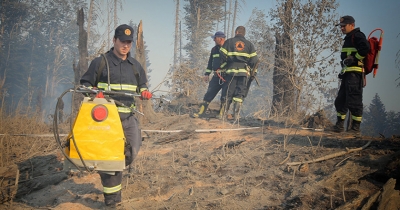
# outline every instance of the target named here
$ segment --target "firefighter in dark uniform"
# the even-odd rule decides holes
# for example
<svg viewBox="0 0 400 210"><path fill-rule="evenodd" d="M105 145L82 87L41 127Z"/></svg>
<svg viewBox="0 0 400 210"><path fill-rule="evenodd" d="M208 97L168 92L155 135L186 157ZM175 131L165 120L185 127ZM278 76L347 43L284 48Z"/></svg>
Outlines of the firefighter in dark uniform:
<svg viewBox="0 0 400 210"><path fill-rule="evenodd" d="M105 65L102 70L100 64L103 56L95 58L91 63L87 71L82 77L80 81L81 85L88 87L114 91L118 91L135 94L140 91L142 99L151 99L152 93L148 91L147 84L147 78L144 70L140 63L130 56L130 50L132 46L133 36L134 31L132 27L125 24L116 27L113 39L114 46L105 55L109 69ZM122 124L125 137L125 165L127 166L131 164L138 153L141 146L141 136L138 121L130 109L135 106L133 97L121 96L109 96L115 100L122 103L130 108L121 106L117 107ZM118 171L114 173L107 173L99 172L103 188L104 199L106 206L115 206L121 202L122 178L122 171ZM98 77L98 72L101 74Z"/></svg>
<svg viewBox="0 0 400 210"><path fill-rule="evenodd" d="M220 49L221 69L224 69L226 72L226 81L222 89L223 92L227 91L226 97L221 100L221 107L219 115L219 119L223 119L228 111L231 103L234 102L234 116L236 119L238 118L242 103L246 93L246 84L249 77L251 73L250 71L254 71L252 75L256 75L258 69L253 69L258 61L258 57L253 44L249 41L245 39L245 27L241 26L238 26L235 31L235 37L226 40L224 44Z"/></svg>
<svg viewBox="0 0 400 210"><path fill-rule="evenodd" d="M342 33L346 35L344 39L344 43L342 47L341 56L341 60L342 70L339 76L341 83L338 94L335 100L335 106L337 113L337 121L334 127L334 131L341 132L344 130L344 121L346 117L346 114L349 110L351 114L352 125L349 131L360 134L360 124L362 120L363 108L362 98L364 83L363 63L362 62L364 58L368 53L370 47L368 42L364 33L361 32L359 28L355 28L355 19L351 16L344 16L340 18L340 23L336 25L341 27Z"/></svg>
<svg viewBox="0 0 400 210"><path fill-rule="evenodd" d="M198 113L194 113L193 116L194 118L203 117L210 103L215 97L221 89L224 82L224 72L220 71L219 68L221 63L220 60L220 49L222 45L223 45L225 41L225 37L226 37L224 33L218 30L212 38L214 39L215 45L211 50L207 68L204 76L204 80L209 83L207 91L203 99L203 103L200 105L200 109ZM213 72L213 76L209 82L209 75ZM224 93L221 93L221 98L224 97Z"/></svg>

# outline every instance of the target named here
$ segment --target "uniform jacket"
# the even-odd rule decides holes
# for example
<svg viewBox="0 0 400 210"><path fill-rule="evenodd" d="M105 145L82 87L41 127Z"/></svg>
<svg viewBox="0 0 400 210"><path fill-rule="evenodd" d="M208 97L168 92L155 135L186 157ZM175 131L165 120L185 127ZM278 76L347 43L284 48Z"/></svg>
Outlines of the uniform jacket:
<svg viewBox="0 0 400 210"><path fill-rule="evenodd" d="M208 62L207 68L205 72L205 75L208 75L213 71L217 70L220 66L221 63L220 58L220 48L221 48L218 44L211 49L211 51L210 56Z"/></svg>
<svg viewBox="0 0 400 210"><path fill-rule="evenodd" d="M123 60L115 55L112 49L105 54L108 61L109 66L110 78L110 85L111 91L117 91L129 93L139 93L144 90L147 90L147 78L145 72L143 68L138 61L131 57L129 52L126 60ZM108 80L107 69L106 64L101 71L101 75L98 82L96 81L97 77L97 73L102 59L102 56L96 58L91 62L89 67L86 73L82 77L80 81L81 84L87 87L98 87L99 89L108 90ZM111 95L110 97L130 107L134 107L134 101L133 97L123 96L119 96ZM133 67L136 69L139 76L139 81L137 81ZM123 111L124 109L122 107L118 107L119 112L128 112L127 110Z"/></svg>
<svg viewBox="0 0 400 210"><path fill-rule="evenodd" d="M224 44L220 50L221 68L226 70L226 74L236 74L236 76L248 76L250 73L246 65L253 69L258 60L258 57L254 45L250 41L246 40L244 36L238 34L234 37L226 40ZM256 69L253 71L257 71Z"/></svg>
<svg viewBox="0 0 400 210"><path fill-rule="evenodd" d="M363 32L361 32L359 28L355 28L354 30L349 33L345 36L343 46L342 45L341 58L342 62L350 55L354 58L352 62L346 64L347 67L344 68L345 72L362 72L362 61L367 54L368 54L370 47L365 35Z"/></svg>

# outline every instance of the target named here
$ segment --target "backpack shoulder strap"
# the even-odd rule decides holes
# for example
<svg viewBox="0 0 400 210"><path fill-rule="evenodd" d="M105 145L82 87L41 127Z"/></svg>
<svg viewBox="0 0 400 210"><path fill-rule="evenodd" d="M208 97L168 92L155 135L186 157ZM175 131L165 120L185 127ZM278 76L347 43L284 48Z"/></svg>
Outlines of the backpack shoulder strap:
<svg viewBox="0 0 400 210"><path fill-rule="evenodd" d="M137 89L136 92L139 93L140 93L139 84L140 78L140 74L138 70L136 69L134 64L132 64L132 69L134 73L136 80L137 85Z"/></svg>
<svg viewBox="0 0 400 210"><path fill-rule="evenodd" d="M105 57L102 53L101 58L102 58L97 71L97 77L95 83L96 85L96 87L102 74L102 70L103 70L106 64ZM134 73L136 79L137 85L137 92L139 93L140 91L139 87L140 75L139 71L136 69L134 63L132 66L132 69Z"/></svg>
<svg viewBox="0 0 400 210"><path fill-rule="evenodd" d="M97 85L98 83L101 75L102 73L103 68L104 70L105 63L105 59L103 55L100 57L102 58L98 69L97 72L97 77L95 83L97 87Z"/></svg>

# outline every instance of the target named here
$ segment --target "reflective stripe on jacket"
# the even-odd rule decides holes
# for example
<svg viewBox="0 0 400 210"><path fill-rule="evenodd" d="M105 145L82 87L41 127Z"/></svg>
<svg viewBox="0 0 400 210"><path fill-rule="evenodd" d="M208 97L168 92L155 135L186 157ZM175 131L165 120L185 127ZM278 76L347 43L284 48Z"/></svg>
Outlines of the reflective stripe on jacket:
<svg viewBox="0 0 400 210"><path fill-rule="evenodd" d="M354 58L352 63L347 65L343 68L342 72L362 72L362 70L363 60L368 53L370 47L365 35L363 32L361 32L359 28L355 28L354 30L349 33L345 36L344 41L341 52L341 58L342 62L350 55Z"/></svg>
<svg viewBox="0 0 400 210"><path fill-rule="evenodd" d="M217 45L211 49L211 51L208 62L207 68L205 72L205 75L208 75L213 71L217 70L220 66L220 49L221 47Z"/></svg>
<svg viewBox="0 0 400 210"><path fill-rule="evenodd" d="M128 93L135 94L147 89L147 79L144 70L138 61L131 57L129 52L127 59L123 60L115 55L113 52L113 48L105 54L109 65L110 90L114 91L118 91ZM101 75L98 82L96 81L97 75L102 58L101 56L96 58L91 62L89 67L87 71L82 77L80 81L81 84L87 87L98 87L99 89L108 90L108 73L106 65L101 71ZM114 95L110 95L111 98L120 102L131 108L134 107L134 99L132 96ZM118 110L123 113L131 112L129 108L118 107ZM137 81L133 68L137 69L138 77L140 81Z"/></svg>

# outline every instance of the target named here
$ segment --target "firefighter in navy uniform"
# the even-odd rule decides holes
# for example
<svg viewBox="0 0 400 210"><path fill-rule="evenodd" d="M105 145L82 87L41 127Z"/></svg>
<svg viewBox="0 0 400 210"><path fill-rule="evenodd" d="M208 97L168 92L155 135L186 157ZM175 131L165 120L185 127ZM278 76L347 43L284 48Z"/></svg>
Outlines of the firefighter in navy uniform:
<svg viewBox="0 0 400 210"><path fill-rule="evenodd" d="M91 88L96 87L100 89L108 90L108 85L110 85L110 91L118 91L135 94L140 91L142 99L150 99L153 94L147 90L147 78L144 70L140 63L130 56L130 50L132 46L133 36L133 28L125 24L116 27L113 39L114 46L105 55L109 68L109 74L106 66L101 69L102 56L95 58L91 63L86 73L81 77L80 84ZM125 144L125 165L127 166L131 164L138 153L141 146L141 135L137 118L136 118L129 107L117 107L122 125L126 141ZM99 172L102 181L104 198L106 206L115 206L121 202L122 178L122 171L117 171L114 173L107 173ZM110 96L115 100L121 102L126 106L135 107L133 97L121 96ZM98 72L101 74L98 77ZM108 84L108 78L110 83Z"/></svg>
<svg viewBox="0 0 400 210"><path fill-rule="evenodd" d="M222 45L223 45L225 41L225 36L224 32L218 31L212 37L215 43L215 45L211 50L207 68L204 77L204 81L208 82L209 81L209 85L206 93L203 99L203 103L200 105L200 109L198 113L194 113L193 116L194 118L203 117L210 103L215 97L221 89L224 82L224 72L221 72L219 69L221 63L220 60L220 49ZM209 80L209 76L213 71L213 75L210 81ZM224 93L221 93L221 100L224 96Z"/></svg>
<svg viewBox="0 0 400 210"><path fill-rule="evenodd" d="M341 56L341 60L342 70L339 76L341 83L338 94L334 102L337 113L337 121L334 127L334 131L341 132L344 130L344 121L346 117L346 114L349 110L351 114L352 125L349 131L360 135L360 125L362 120L363 108L362 98L364 83L363 62L362 64L363 59L368 53L370 47L368 42L364 33L361 32L359 28L355 28L355 19L351 16L344 16L340 18L340 23L336 25L341 27L342 33L346 35L344 39L344 43L342 47Z"/></svg>
<svg viewBox="0 0 400 210"><path fill-rule="evenodd" d="M238 118L242 103L246 93L246 84L251 72L250 70L255 71L251 74L255 76L257 72L257 69L253 69L258 61L258 57L253 44L249 41L245 39L245 26L238 26L235 31L235 37L226 40L220 50L221 68L226 71L226 81L222 89L223 92L227 92L226 96L221 101L221 107L219 117L221 119L225 118L226 115L233 100L234 104L234 118Z"/></svg>

